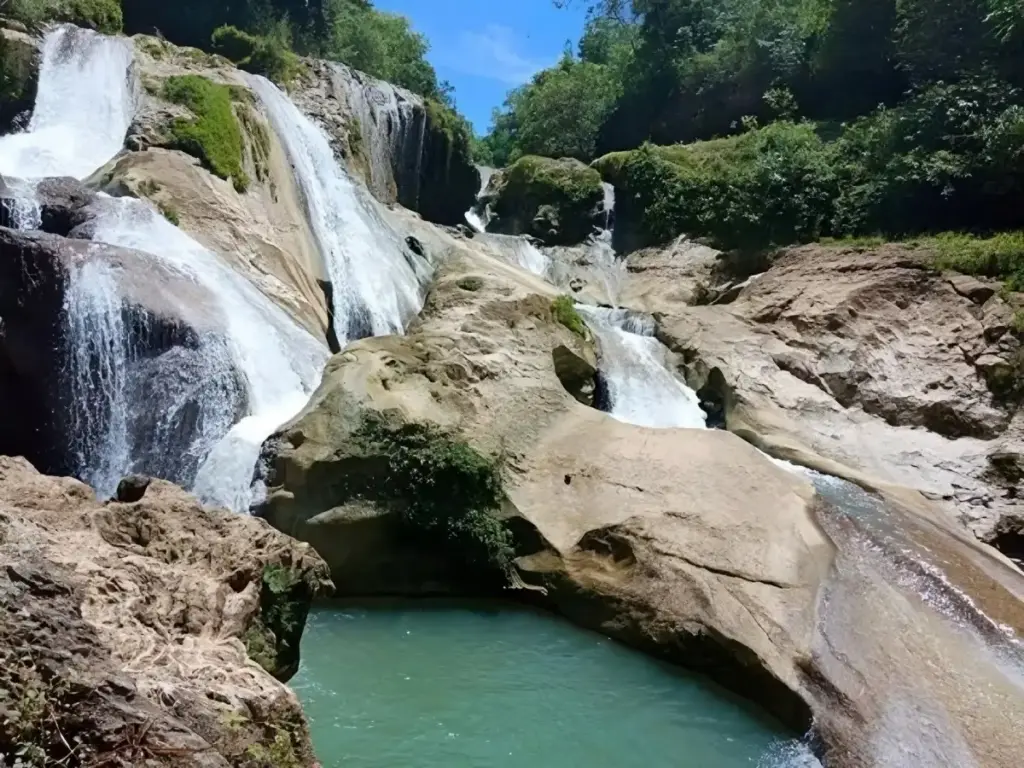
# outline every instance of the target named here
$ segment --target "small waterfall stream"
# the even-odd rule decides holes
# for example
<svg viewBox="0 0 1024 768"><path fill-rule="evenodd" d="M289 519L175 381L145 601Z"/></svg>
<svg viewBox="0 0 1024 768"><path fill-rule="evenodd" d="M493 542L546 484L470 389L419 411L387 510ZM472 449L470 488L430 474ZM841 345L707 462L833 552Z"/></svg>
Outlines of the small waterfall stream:
<svg viewBox="0 0 1024 768"><path fill-rule="evenodd" d="M433 268L426 261L407 252L400 237L384 220L369 195L358 189L337 162L325 132L305 115L274 85L264 78L252 76L249 81L270 115L274 129L284 144L303 192L310 222L321 249L333 288L335 326L340 345L363 337L403 332L406 322L421 309L426 282Z"/></svg>
<svg viewBox="0 0 1024 768"><path fill-rule="evenodd" d="M89 30L70 26L60 26L48 33L44 41L37 100L27 131L0 138L0 175L28 179L58 176L86 177L120 151L134 112L135 94L130 70L134 59L131 43L125 39L108 37Z"/></svg>

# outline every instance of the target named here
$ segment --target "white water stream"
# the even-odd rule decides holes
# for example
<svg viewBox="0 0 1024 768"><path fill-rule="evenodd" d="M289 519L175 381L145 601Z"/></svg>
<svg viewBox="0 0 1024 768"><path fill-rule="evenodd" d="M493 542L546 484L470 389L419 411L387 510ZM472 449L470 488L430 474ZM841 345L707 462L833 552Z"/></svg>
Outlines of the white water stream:
<svg viewBox="0 0 1024 768"><path fill-rule="evenodd" d="M386 223L369 195L359 190L336 161L326 133L300 111L275 85L262 77L250 76L249 81L269 113L274 129L284 144L303 192L309 220L320 247L333 288L336 333L341 344L363 337L403 332L405 325L421 308L426 283L433 269L425 260L409 253L398 234Z"/></svg>
<svg viewBox="0 0 1024 768"><path fill-rule="evenodd" d="M44 41L36 104L27 131L0 138L0 175L29 179L59 176L86 177L120 151L134 113L135 94L130 70L133 59L132 47L129 41L70 26L61 26L50 32Z"/></svg>

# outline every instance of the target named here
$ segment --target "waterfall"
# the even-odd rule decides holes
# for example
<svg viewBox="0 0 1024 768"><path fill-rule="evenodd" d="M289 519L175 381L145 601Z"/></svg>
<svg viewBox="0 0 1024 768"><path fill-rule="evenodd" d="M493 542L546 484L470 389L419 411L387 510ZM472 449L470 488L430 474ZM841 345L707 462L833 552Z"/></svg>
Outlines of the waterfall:
<svg viewBox="0 0 1024 768"><path fill-rule="evenodd" d="M252 284L146 204L130 198L108 199L95 223L95 239L155 255L160 262L203 287L216 298L217 306L212 308L223 323L223 329L208 329L200 341L200 353L210 366L210 373L218 371L223 379L235 367L244 378L248 408L246 417L233 426L221 417L234 411L234 404L219 397L204 397L199 404L203 414L198 432L189 441L195 453L202 453L204 459L195 478L193 490L204 500L244 512L250 506L252 476L262 443L276 428L300 411L318 382L321 369L328 356L327 350ZM196 383L194 378L182 382L175 399L182 402ZM195 318L200 329L210 325L207 319ZM230 395L229 385L215 389ZM186 313L195 314L195 308L183 307Z"/></svg>
<svg viewBox="0 0 1024 768"><path fill-rule="evenodd" d="M477 204L472 208L466 212L465 216L467 221L473 229L480 233L484 233L491 217L489 207L484 203L482 199L494 174L496 169L484 166L477 166L481 179L481 186L477 196Z"/></svg>
<svg viewBox="0 0 1024 768"><path fill-rule="evenodd" d="M682 427L703 429L706 425L706 415L701 409L697 395L670 372L667 366L668 350L654 337L655 327L652 318L628 310L595 308L578 305L578 309L599 341L600 371L606 386L612 416L624 422L650 427Z"/></svg>
<svg viewBox="0 0 1024 768"><path fill-rule="evenodd" d="M321 249L333 288L335 327L340 344L366 336L402 333L406 323L422 306L424 287L432 268L425 261L407 254L402 239L384 220L375 203L351 181L335 160L327 135L298 109L277 87L262 77L250 76L249 81L264 105L293 165L295 176L303 192L310 222Z"/></svg>
<svg viewBox="0 0 1024 768"><path fill-rule="evenodd" d="M72 416L72 449L77 477L108 494L114 489L130 463L131 449L128 424L127 380L131 353L122 313L122 304L116 279L110 267L100 262L91 261L73 266L64 307L69 329L64 341L67 347L66 357L70 369L66 373L70 384Z"/></svg>
<svg viewBox="0 0 1024 768"><path fill-rule="evenodd" d="M86 177L119 152L134 114L134 92L130 70L133 60L132 43L122 38L106 37L90 30L61 25L49 32L44 41L36 104L27 131L0 139L0 175L29 179L57 176Z"/></svg>

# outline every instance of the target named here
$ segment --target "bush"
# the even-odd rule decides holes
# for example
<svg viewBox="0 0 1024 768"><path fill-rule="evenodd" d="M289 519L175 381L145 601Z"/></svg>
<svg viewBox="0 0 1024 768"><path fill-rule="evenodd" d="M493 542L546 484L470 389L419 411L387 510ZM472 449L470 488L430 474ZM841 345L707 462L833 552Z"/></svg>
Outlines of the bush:
<svg viewBox="0 0 1024 768"><path fill-rule="evenodd" d="M967 234L948 233L917 240L918 244L935 252L937 266L968 274L985 276L1004 280L1009 290L1024 291L1024 231L1002 233L989 237L979 237Z"/></svg>
<svg viewBox="0 0 1024 768"><path fill-rule="evenodd" d="M497 570L503 578L508 576L514 555L510 534L495 514L499 509L503 495L500 473L495 462L484 457L463 441L435 427L418 424L397 424L376 415L366 417L354 437L387 458L389 480L385 492L399 503L403 520L412 535L437 543L449 550L453 557L474 569Z"/></svg>
<svg viewBox="0 0 1024 768"><path fill-rule="evenodd" d="M575 303L571 297L564 295L556 298L552 304L552 310L555 320L579 336L585 337L587 332L587 327L583 319L576 309Z"/></svg>
<svg viewBox="0 0 1024 768"><path fill-rule="evenodd" d="M636 230L640 244L664 242L684 232L694 237L708 237L722 248L757 248L813 240L827 233L838 188L831 148L819 138L810 124L782 122L735 137L672 147L645 146L633 152L600 159L595 165L622 187L620 223Z"/></svg>
<svg viewBox="0 0 1024 768"><path fill-rule="evenodd" d="M243 140L238 121L233 111L230 88L197 75L171 76L165 82L163 95L167 100L188 107L195 115L195 120L177 119L171 127L171 145L200 159L207 168L221 178L232 180L238 192L246 192L250 181L243 168Z"/></svg>
<svg viewBox="0 0 1024 768"><path fill-rule="evenodd" d="M493 191L491 203L495 218L492 223L496 230L509 234L532 234L551 245L579 243L591 234L604 196L600 173L578 161L569 159L557 160L527 155L492 179Z"/></svg>
<svg viewBox="0 0 1024 768"><path fill-rule="evenodd" d="M79 26L91 28L107 34L116 34L122 31L123 25L122 9L120 0L11 0L8 4L0 9L8 16L31 26L35 26L48 22L68 22Z"/></svg>
<svg viewBox="0 0 1024 768"><path fill-rule="evenodd" d="M276 34L268 36L261 36L250 34L230 25L225 25L215 30L212 36L213 50L227 58L241 68L252 73L262 75L278 83L286 84L296 77L300 68L299 58L290 49L290 42L284 27Z"/></svg>

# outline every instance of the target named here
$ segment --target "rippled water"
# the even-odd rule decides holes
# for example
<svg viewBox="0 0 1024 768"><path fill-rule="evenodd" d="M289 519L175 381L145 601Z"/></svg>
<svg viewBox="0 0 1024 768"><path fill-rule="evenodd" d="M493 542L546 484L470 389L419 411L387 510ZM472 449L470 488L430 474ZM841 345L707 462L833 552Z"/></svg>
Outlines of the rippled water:
<svg viewBox="0 0 1024 768"><path fill-rule="evenodd" d="M428 606L384 606L315 610L303 643L303 666L293 684L310 719L314 743L324 768L468 767L493 768L562 768L612 766L619 768L725 768L803 765L801 747L786 739L779 726L711 684L552 617L515 608Z"/></svg>

